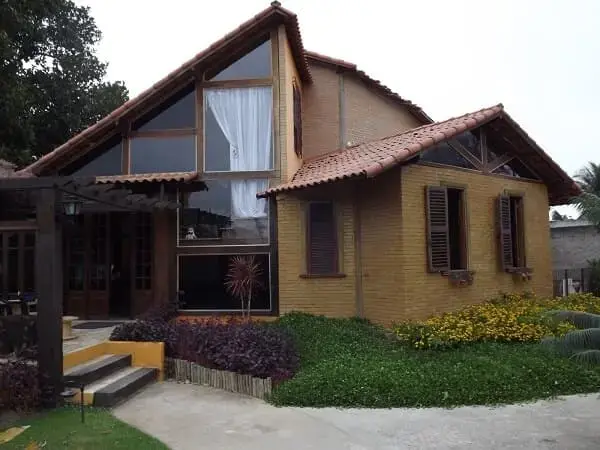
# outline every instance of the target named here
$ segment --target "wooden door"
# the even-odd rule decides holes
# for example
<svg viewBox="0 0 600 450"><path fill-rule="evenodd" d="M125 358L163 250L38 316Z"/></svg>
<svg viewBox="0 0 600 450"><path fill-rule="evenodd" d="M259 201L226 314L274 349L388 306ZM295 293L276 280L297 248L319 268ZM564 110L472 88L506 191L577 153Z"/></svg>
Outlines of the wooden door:
<svg viewBox="0 0 600 450"><path fill-rule="evenodd" d="M89 236L89 265L88 276L87 317L90 318L104 318L108 317L109 311L110 269L109 246L110 238L108 214L106 213L90 215Z"/></svg>
<svg viewBox="0 0 600 450"><path fill-rule="evenodd" d="M153 255L154 237L153 216L149 213L136 213L134 217L133 231L132 272L132 304L131 312L134 317L141 314L151 307L153 300Z"/></svg>
<svg viewBox="0 0 600 450"><path fill-rule="evenodd" d="M68 229L66 235L66 287L64 313L83 318L104 318L108 317L109 279L110 272L109 261L109 237L108 217L107 213L76 216Z"/></svg>

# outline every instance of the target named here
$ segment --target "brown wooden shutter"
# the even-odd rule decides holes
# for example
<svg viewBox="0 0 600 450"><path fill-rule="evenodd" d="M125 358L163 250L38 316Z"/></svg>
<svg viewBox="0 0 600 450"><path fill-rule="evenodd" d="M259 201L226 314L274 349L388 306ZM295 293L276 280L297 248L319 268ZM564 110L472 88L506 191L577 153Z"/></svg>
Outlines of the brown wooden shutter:
<svg viewBox="0 0 600 450"><path fill-rule="evenodd" d="M440 186L428 186L426 189L426 199L428 226L427 228L428 234L428 253L429 271L436 272L448 271L450 267L449 231L448 220L448 205L447 188Z"/></svg>
<svg viewBox="0 0 600 450"><path fill-rule="evenodd" d="M302 102L300 89L294 80L293 87L293 100L294 140L294 149L297 156L301 158L302 156Z"/></svg>
<svg viewBox="0 0 600 450"><path fill-rule="evenodd" d="M308 204L307 221L307 269L309 274L324 275L330 275L338 272L338 256L337 233L334 208L333 204L329 202L314 202Z"/></svg>
<svg viewBox="0 0 600 450"><path fill-rule="evenodd" d="M498 231L499 239L499 253L502 270L507 270L513 267L513 250L511 224L511 218L510 197L508 196L500 195L497 202Z"/></svg>

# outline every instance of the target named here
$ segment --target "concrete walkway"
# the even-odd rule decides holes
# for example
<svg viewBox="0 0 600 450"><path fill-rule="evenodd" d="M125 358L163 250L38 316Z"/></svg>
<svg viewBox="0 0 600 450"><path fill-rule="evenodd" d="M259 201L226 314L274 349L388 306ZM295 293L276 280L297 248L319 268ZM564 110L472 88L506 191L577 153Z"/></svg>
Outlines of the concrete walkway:
<svg viewBox="0 0 600 450"><path fill-rule="evenodd" d="M114 409L117 417L158 438L175 450L200 449L290 450L303 449L352 450L375 449L435 449L536 450L541 449L564 450L600 450L600 402L597 395L567 397L557 400L494 408L480 407L464 407L451 410L441 409L393 409L383 410L349 409L277 408L258 400L204 387L166 382L152 385L124 404Z"/></svg>
<svg viewBox="0 0 600 450"><path fill-rule="evenodd" d="M77 338L71 340L63 341L63 352L68 353L76 350L85 347L107 340L115 326L108 327L95 329L73 329L73 334L77 336Z"/></svg>

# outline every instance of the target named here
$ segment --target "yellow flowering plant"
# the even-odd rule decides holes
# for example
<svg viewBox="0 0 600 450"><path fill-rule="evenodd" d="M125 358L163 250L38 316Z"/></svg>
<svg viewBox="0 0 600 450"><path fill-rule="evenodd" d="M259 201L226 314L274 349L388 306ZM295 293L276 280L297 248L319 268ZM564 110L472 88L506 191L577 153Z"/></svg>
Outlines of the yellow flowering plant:
<svg viewBox="0 0 600 450"><path fill-rule="evenodd" d="M521 294L505 294L484 303L464 307L456 311L431 317L423 321L412 321L395 324L393 328L398 339L418 349L454 347L463 344L486 341L505 342L536 342L547 336L561 336L575 328L570 322L557 322L548 315L549 312L559 310L583 311L600 314L600 299L590 294L574 294L566 297L540 298L530 293Z"/></svg>

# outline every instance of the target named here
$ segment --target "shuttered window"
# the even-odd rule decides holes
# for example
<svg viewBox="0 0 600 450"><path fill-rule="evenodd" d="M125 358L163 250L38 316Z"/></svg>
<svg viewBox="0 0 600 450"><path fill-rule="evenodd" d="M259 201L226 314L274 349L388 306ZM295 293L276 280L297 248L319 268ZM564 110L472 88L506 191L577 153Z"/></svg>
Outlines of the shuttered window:
<svg viewBox="0 0 600 450"><path fill-rule="evenodd" d="M432 272L449 271L450 267L449 231L448 220L448 205L447 188L439 186L430 186L426 188L426 196L428 227L428 244L429 270Z"/></svg>
<svg viewBox="0 0 600 450"><path fill-rule="evenodd" d="M330 275L338 273L338 253L337 230L334 205L330 202L312 202L308 204L307 215L307 270L309 275Z"/></svg>
<svg viewBox="0 0 600 450"><path fill-rule="evenodd" d="M297 83L294 80L293 87L293 113L294 135L294 149L297 156L301 158L302 156L302 101L300 89Z"/></svg>
<svg viewBox="0 0 600 450"><path fill-rule="evenodd" d="M523 214L523 202L521 197L500 195L497 201L498 243L498 249L501 267L505 271L510 271L516 268L521 268L525 267L524 237Z"/></svg>
<svg viewBox="0 0 600 450"><path fill-rule="evenodd" d="M428 267L430 272L446 272L452 270L467 270L466 226L464 202L464 193L462 189L450 188L443 186L428 186L426 190L427 226Z"/></svg>

